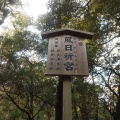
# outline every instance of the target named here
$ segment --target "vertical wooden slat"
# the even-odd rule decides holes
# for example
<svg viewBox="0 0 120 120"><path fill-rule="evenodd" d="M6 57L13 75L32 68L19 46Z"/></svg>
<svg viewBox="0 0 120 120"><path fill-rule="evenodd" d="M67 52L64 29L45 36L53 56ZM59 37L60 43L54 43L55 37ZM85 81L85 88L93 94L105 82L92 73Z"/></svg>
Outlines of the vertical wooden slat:
<svg viewBox="0 0 120 120"><path fill-rule="evenodd" d="M61 120L72 120L72 106L71 93L71 77L69 76L63 76L63 119Z"/></svg>

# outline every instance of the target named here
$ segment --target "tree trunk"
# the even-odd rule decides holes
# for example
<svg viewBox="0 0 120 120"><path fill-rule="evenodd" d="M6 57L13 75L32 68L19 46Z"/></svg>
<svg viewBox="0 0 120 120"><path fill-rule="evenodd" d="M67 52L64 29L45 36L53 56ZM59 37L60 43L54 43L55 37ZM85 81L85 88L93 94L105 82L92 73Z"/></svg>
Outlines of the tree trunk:
<svg viewBox="0 0 120 120"><path fill-rule="evenodd" d="M47 120L50 120L51 116L51 113L49 112L47 112Z"/></svg>
<svg viewBox="0 0 120 120"><path fill-rule="evenodd" d="M74 107L75 115L75 120L78 120L78 114L76 106Z"/></svg>
<svg viewBox="0 0 120 120"><path fill-rule="evenodd" d="M98 96L96 96L96 102L97 104L98 103L97 105L96 103L96 109L95 113L96 112L95 116L95 120L98 120L98 110L99 108L98 107L99 101L98 100Z"/></svg>
<svg viewBox="0 0 120 120"><path fill-rule="evenodd" d="M34 120L34 118L29 117L25 120Z"/></svg>
<svg viewBox="0 0 120 120"><path fill-rule="evenodd" d="M116 105L116 111L114 116L114 120L120 120L120 85L119 83L118 90L118 94L119 96L118 101Z"/></svg>
<svg viewBox="0 0 120 120"><path fill-rule="evenodd" d="M80 110L81 120L89 120L88 115L86 111L86 106L83 106L83 109L81 106Z"/></svg>
<svg viewBox="0 0 120 120"><path fill-rule="evenodd" d="M81 105L80 110L81 120L89 120L88 115L87 108L86 103L87 105L86 101L86 97L84 93L82 93L82 98L83 98L85 99L81 99ZM83 86L84 84L84 77L80 77L82 84Z"/></svg>
<svg viewBox="0 0 120 120"><path fill-rule="evenodd" d="M31 72L30 77L30 83L29 88L30 96L29 100L30 98L29 104L29 108L30 116L31 116L30 120L34 120L34 116L33 113L34 109L33 102L34 101L33 90L34 89L33 86L34 88L33 84L34 86L33 81L32 71L33 67L31 62L30 65L31 63L31 67L30 72Z"/></svg>

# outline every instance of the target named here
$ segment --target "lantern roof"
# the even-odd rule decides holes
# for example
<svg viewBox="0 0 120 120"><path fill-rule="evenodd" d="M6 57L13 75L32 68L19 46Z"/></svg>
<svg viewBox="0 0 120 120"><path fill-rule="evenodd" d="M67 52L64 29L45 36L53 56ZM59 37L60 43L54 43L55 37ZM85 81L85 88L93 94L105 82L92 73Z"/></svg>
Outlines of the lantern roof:
<svg viewBox="0 0 120 120"><path fill-rule="evenodd" d="M92 38L94 34L93 33L80 30L77 30L69 28L61 28L63 29L59 29L45 32L41 32L42 39L44 39L58 36L63 35L71 35L77 37L79 37L85 39L92 39Z"/></svg>

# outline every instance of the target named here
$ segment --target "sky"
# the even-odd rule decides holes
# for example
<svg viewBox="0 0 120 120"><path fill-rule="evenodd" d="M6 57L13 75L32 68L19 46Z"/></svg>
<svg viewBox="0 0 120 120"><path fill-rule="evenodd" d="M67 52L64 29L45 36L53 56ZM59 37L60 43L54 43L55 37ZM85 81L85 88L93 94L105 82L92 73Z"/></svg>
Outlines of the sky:
<svg viewBox="0 0 120 120"><path fill-rule="evenodd" d="M22 5L22 7L24 12L28 13L27 14L35 19L41 14L45 14L47 11L47 6L46 5L49 0L21 0L22 2L23 7ZM2 35L2 34L4 30L3 31L3 27L9 26L9 17L7 17L2 25L0 25L0 35Z"/></svg>
<svg viewBox="0 0 120 120"><path fill-rule="evenodd" d="M25 4L23 8L27 14L34 17L35 18L37 18L38 15L43 14L47 12L47 8L46 3L47 5L48 0L22 0L23 4Z"/></svg>

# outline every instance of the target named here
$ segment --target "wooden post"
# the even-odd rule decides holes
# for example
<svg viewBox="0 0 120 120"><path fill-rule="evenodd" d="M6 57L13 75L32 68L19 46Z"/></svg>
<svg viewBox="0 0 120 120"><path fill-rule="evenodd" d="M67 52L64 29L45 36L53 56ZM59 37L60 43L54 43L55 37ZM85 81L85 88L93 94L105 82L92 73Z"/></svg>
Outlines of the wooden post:
<svg viewBox="0 0 120 120"><path fill-rule="evenodd" d="M64 120L72 120L72 111L71 92L71 76L88 76L89 74L87 59L86 48L85 44L84 39L92 39L93 35L93 33L82 31L80 31L68 28L62 28L64 29L60 29L46 32L42 32L42 34L41 34L43 39L48 38L49 38L48 53L46 69L46 75L55 76L61 76L63 81L63 99L62 98L57 101L56 103L56 107L58 108L56 112L56 120L57 120L58 116L61 115L61 119ZM62 87L58 85L57 98L61 97L62 93L62 92L59 91ZM60 104L64 104L63 105L60 106ZM62 110L61 106L64 108Z"/></svg>
<svg viewBox="0 0 120 120"><path fill-rule="evenodd" d="M57 87L57 91L56 102L55 115L55 120L62 120L62 115L63 101L63 81L61 76L59 76L59 81Z"/></svg>
<svg viewBox="0 0 120 120"><path fill-rule="evenodd" d="M62 113L63 117L62 115L62 120L72 120L72 106L71 93L71 77L69 76L63 76L63 115Z"/></svg>

